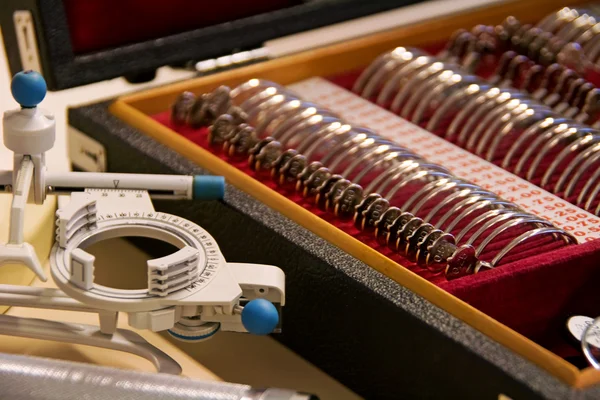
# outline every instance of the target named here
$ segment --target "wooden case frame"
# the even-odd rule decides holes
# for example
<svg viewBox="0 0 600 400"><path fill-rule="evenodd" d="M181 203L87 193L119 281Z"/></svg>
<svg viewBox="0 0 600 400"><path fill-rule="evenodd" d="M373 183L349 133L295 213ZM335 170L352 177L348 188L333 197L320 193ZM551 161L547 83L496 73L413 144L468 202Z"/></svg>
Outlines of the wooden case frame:
<svg viewBox="0 0 600 400"><path fill-rule="evenodd" d="M441 289L338 229L233 167L214 155L198 146L189 146L188 140L149 117L168 108L182 91L190 91L197 94L209 92L220 85L235 86L251 78L264 78L283 84L289 84L314 76L330 76L367 65L378 55L398 45L420 46L445 39L456 29L468 27L475 23L496 24L510 14L525 22L534 22L541 17L563 6L578 3L577 1L533 0L529 1L513 1L472 11L459 15L451 15L424 23L389 31L267 62L137 93L119 98L109 108L114 115L212 173L225 176L228 182L362 261L503 345L537 365L571 387L579 389L587 388L600 383L600 372L591 367L581 370L518 333Z"/></svg>

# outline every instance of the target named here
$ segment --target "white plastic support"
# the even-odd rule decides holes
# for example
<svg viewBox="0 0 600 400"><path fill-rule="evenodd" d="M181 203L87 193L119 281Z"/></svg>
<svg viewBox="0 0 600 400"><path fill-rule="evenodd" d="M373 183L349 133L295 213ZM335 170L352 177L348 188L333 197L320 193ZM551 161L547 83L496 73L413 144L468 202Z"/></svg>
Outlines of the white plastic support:
<svg viewBox="0 0 600 400"><path fill-rule="evenodd" d="M33 271L41 280L46 281L47 279L33 247L24 241L23 229L24 225L24 209L29 197L29 189L33 186L35 203L43 204L45 197L45 158L44 153L53 147L55 140L55 121L52 115L35 107L33 108L23 108L5 112L3 118L3 137L5 146L14 152L12 189L13 193L8 243L0 246L0 265L8 263L18 263L23 264Z"/></svg>
<svg viewBox="0 0 600 400"><path fill-rule="evenodd" d="M70 297L65 293L60 290L52 288L44 288L25 286L0 284L0 304L10 306L51 309L84 312L98 312L102 310L93 308Z"/></svg>
<svg viewBox="0 0 600 400"><path fill-rule="evenodd" d="M144 190L152 193L152 197L158 199L162 198L167 199L192 199L193 195L193 176L170 175L134 174L112 173L74 172L52 172L47 175L47 185L51 186L55 192L63 192L65 188L111 189L122 190Z"/></svg>
<svg viewBox="0 0 600 400"><path fill-rule="evenodd" d="M31 185L33 179L34 165L29 157L24 157L21 161L17 173L13 188L13 198L11 207L10 218L9 237L8 244L17 245L24 243L24 211L28 198Z"/></svg>
<svg viewBox="0 0 600 400"><path fill-rule="evenodd" d="M68 323L18 317L6 315L0 315L0 334L54 341L87 345L116 350L134 354L144 358L151 362L156 368L158 372L176 375L181 374L182 370L180 365L166 354L150 344L143 338L134 332L126 330L116 329L112 335L103 334L98 327L88 325Z"/></svg>
<svg viewBox="0 0 600 400"><path fill-rule="evenodd" d="M7 244L0 245L0 266L4 264L20 264L24 265L34 272L43 282L47 281L47 278L42 266L37 257L35 250L31 244L27 243L17 244L19 245Z"/></svg>
<svg viewBox="0 0 600 400"><path fill-rule="evenodd" d="M49 150L53 147L55 140L55 121L53 115L37 107L32 108L22 108L14 110L6 111L3 119L4 143L6 147L17 155L35 155L42 154Z"/></svg>
<svg viewBox="0 0 600 400"><path fill-rule="evenodd" d="M148 329L155 332L167 330L172 328L179 317L176 306L153 311L133 313L128 313L128 321L131 326L137 329Z"/></svg>
<svg viewBox="0 0 600 400"><path fill-rule="evenodd" d="M164 297L173 292L181 289L191 284L198 278L199 272L198 268L199 256L198 250L189 246L187 246L172 254L158 259L150 260L147 262L148 268L148 286L150 294L153 294Z"/></svg>
<svg viewBox="0 0 600 400"><path fill-rule="evenodd" d="M33 186L34 200L35 204L40 205L44 203L46 196L46 177L45 154L43 153L41 154L34 154L29 156L34 164L34 173Z"/></svg>
<svg viewBox="0 0 600 400"><path fill-rule="evenodd" d="M21 161L13 187L13 198L10 215L9 239L7 244L0 244L0 265L11 263L23 264L33 271L41 280L46 281L47 278L39 261L34 248L29 244L24 242L24 213L33 177L34 169L34 165L29 157L24 157Z"/></svg>
<svg viewBox="0 0 600 400"><path fill-rule="evenodd" d="M7 148L14 152L14 170L17 171L18 166L25 157L29 157L32 161L34 165L34 177L33 182L35 203L39 205L44 203L46 192L46 187L45 176L46 172L45 161L45 152L49 150L53 147L55 140L55 121L53 115L37 107L32 108L23 108L15 110L6 111L3 118L3 131L4 143ZM13 181L13 186L17 183Z"/></svg>
<svg viewBox="0 0 600 400"><path fill-rule="evenodd" d="M99 319L100 331L104 334L111 335L115 333L117 329L118 316L118 312L106 311L99 311Z"/></svg>
<svg viewBox="0 0 600 400"><path fill-rule="evenodd" d="M70 282L83 289L88 290L93 287L94 275L94 265L95 257L92 255L78 248L71 252L71 275Z"/></svg>
<svg viewBox="0 0 600 400"><path fill-rule="evenodd" d="M93 196L87 193L75 193L71 196L71 200L66 206L59 209L56 213L57 218L58 234L57 238L60 246L65 248L69 239L81 229L85 229L92 230L96 228L97 214L96 201Z"/></svg>
<svg viewBox="0 0 600 400"><path fill-rule="evenodd" d="M243 291L244 297L248 299L263 298L275 303L279 303L283 306L285 303L285 275L281 269L275 266L258 264L234 263L227 263Z"/></svg>

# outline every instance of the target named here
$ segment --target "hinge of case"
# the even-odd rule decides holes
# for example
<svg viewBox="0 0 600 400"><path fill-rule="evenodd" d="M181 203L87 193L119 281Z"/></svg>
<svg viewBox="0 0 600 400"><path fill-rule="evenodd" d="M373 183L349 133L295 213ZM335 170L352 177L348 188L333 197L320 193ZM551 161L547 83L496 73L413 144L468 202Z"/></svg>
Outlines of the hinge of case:
<svg viewBox="0 0 600 400"><path fill-rule="evenodd" d="M201 61L195 63L194 68L196 71L202 74L210 74L228 69L235 68L265 60L269 58L269 52L266 46L252 50L240 52L224 56L218 58Z"/></svg>
<svg viewBox="0 0 600 400"><path fill-rule="evenodd" d="M82 171L91 172L106 172L107 168L106 151L103 145L76 129L70 126L68 129L68 151L69 157L73 165Z"/></svg>
<svg viewBox="0 0 600 400"><path fill-rule="evenodd" d="M37 41L33 17L30 11L26 10L20 10L13 13L13 18L16 36L23 70L33 70L41 73L41 67Z"/></svg>

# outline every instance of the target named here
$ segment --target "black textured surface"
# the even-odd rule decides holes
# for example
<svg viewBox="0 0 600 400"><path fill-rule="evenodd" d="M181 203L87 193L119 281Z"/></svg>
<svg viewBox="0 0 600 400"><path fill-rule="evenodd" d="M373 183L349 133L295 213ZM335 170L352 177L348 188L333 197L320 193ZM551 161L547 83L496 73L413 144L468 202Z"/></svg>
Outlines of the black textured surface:
<svg viewBox="0 0 600 400"><path fill-rule="evenodd" d="M268 40L416 3L423 0L381 0L375 1L353 0L328 0L316 1L276 11L165 37L83 55L75 55L72 50L65 12L62 0L1 0L0 17L10 68L13 74L22 69L12 19L13 10L31 10L34 16L44 75L51 90L58 90L113 78L139 71L146 71L166 65L177 64L191 60L202 60L230 54L233 49L249 49L259 47Z"/></svg>
<svg viewBox="0 0 600 400"><path fill-rule="evenodd" d="M573 390L544 371L361 262L243 192L228 185L225 202L155 202L156 208L197 222L214 236L228 261L264 263L280 266L286 273L287 297L284 312L284 332L275 338L356 392L369 399L434 398L497 399L500 392L514 399L553 398L591 399L600 397L600 387L583 392ZM69 124L102 143L107 149L109 171L114 172L167 173L195 174L204 172L188 160L128 126L107 111L108 102L68 110Z"/></svg>

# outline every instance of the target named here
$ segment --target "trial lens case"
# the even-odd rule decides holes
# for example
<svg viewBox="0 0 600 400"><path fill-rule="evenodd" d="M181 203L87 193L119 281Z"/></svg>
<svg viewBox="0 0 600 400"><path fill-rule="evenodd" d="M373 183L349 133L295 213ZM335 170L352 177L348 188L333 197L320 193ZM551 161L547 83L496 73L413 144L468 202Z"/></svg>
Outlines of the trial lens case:
<svg viewBox="0 0 600 400"><path fill-rule="evenodd" d="M497 24L510 15L532 23L551 12L576 2L534 0L482 5L474 9L304 52L146 91L99 103L71 108L68 114L72 153L76 168L114 172L195 174L204 173L224 175L229 183L224 202L194 203L157 202L157 209L182 216L200 224L215 237L227 259L278 265L285 271L287 279L287 301L283 316L283 332L273 337L365 398L498 398L503 395L513 398L598 398L600 394L600 372L589 368L581 370L528 338L381 255L370 251L362 243L320 219L154 120L152 116L167 110L183 90L205 94L220 85L234 86L252 78L262 78L286 85L315 76L334 76L366 66L378 55L399 45L423 47L443 43L456 28L470 29L477 24ZM58 88L81 84L86 80L79 74L72 80L51 69L63 65L64 57L60 62L50 59L45 71L56 75L54 86ZM119 64L119 52L138 54L123 44L115 49L108 68L115 75L134 72ZM224 47L211 53L185 54L185 57L213 57L232 49ZM84 69L88 79L103 79L110 76ZM358 9L346 3L347 18L357 17ZM600 260L600 245L587 249ZM178 38L182 40L201 37L199 31ZM339 21L333 20L307 25L300 30ZM362 15L384 10L382 1L380 9L362 10ZM171 44L177 44L176 35L164 39ZM47 4L33 13L47 12ZM322 7L332 6L337 2L322 2ZM593 281L597 275L590 274L587 281ZM318 7L319 2L303 6ZM282 15L275 11L272 19Z"/></svg>

